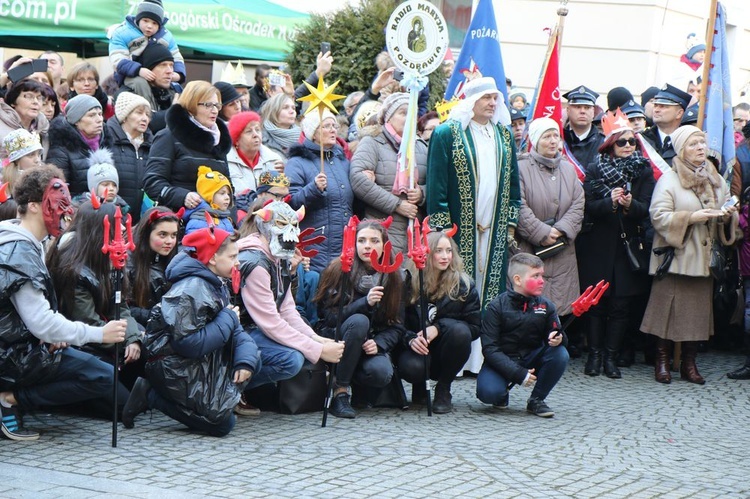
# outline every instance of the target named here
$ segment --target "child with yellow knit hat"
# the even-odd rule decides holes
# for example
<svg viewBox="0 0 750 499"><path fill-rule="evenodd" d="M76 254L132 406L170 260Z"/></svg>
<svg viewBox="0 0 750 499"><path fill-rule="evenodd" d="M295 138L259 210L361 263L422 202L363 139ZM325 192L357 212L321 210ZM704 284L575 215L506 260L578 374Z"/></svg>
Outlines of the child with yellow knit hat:
<svg viewBox="0 0 750 499"><path fill-rule="evenodd" d="M232 205L233 195L230 181L225 175L206 166L199 166L196 186L196 191L203 199L196 208L186 211L182 218L188 222L184 233L188 234L196 230L207 227L206 212L210 215L216 227L231 232L235 229L229 209Z"/></svg>

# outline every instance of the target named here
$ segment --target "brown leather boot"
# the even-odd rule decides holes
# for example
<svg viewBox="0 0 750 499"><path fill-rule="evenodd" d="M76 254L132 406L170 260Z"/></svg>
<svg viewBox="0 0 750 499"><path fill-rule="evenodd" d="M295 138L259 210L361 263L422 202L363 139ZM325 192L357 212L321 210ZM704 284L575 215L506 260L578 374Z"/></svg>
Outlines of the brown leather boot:
<svg viewBox="0 0 750 499"><path fill-rule="evenodd" d="M655 380L660 383L668 384L671 383L671 374L669 369L670 357L671 343L669 340L658 338L656 345L655 376Z"/></svg>
<svg viewBox="0 0 750 499"><path fill-rule="evenodd" d="M705 384L705 379L700 374L697 369L696 363L697 349L697 342L682 342L682 358L680 370L680 375L682 379L696 384Z"/></svg>

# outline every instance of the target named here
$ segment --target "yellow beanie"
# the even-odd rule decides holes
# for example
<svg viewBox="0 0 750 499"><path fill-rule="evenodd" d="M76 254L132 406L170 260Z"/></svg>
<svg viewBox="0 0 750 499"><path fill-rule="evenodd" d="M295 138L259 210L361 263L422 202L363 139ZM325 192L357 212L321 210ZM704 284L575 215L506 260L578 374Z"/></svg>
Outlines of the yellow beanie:
<svg viewBox="0 0 750 499"><path fill-rule="evenodd" d="M222 173L212 170L206 166L200 166L198 170L198 176L196 184L197 193L213 208L218 209L213 203L213 197L215 193L225 186L228 186L230 191L230 196L232 191L230 181Z"/></svg>

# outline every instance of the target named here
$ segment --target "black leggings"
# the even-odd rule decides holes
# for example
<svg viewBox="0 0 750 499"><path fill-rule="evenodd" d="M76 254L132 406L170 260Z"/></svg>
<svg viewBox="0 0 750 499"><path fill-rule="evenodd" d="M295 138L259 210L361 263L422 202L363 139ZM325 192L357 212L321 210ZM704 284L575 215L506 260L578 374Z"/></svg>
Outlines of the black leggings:
<svg viewBox="0 0 750 499"><path fill-rule="evenodd" d="M465 364L470 356L472 339L470 327L464 322L456 321L440 330L438 336L430 343L430 378L439 382L450 384ZM423 383L425 379L424 356L417 354L409 348L401 353L398 360L399 372L402 378L411 383Z"/></svg>

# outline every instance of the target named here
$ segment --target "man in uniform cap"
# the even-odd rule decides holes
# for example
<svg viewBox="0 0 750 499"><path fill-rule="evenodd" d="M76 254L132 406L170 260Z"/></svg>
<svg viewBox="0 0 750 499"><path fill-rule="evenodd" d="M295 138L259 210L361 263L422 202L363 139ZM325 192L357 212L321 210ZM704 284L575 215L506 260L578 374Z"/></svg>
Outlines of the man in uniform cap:
<svg viewBox="0 0 750 499"><path fill-rule="evenodd" d="M671 139L669 135L681 126L681 120L691 99L691 95L667 83L655 96L653 106L653 121L654 125L642 133L643 137L671 167L672 160L676 154L673 148Z"/></svg>
<svg viewBox="0 0 750 499"><path fill-rule="evenodd" d="M622 112L625 113L629 120L631 126L636 133L643 132L646 128L646 124L647 122L644 108L633 100L632 98L621 107Z"/></svg>
<svg viewBox="0 0 750 499"><path fill-rule="evenodd" d="M582 85L562 95L567 99L568 126L564 130L565 142L582 169L586 170L589 164L596 160L599 146L604 142L604 136L592 125L595 117L595 105L599 94Z"/></svg>
<svg viewBox="0 0 750 499"><path fill-rule="evenodd" d="M515 141L516 151L520 152L523 150L522 143L527 120L526 111L529 109L521 110L511 107L509 110L511 118L511 127Z"/></svg>
<svg viewBox="0 0 750 499"><path fill-rule="evenodd" d="M454 237L467 272L474 279L484 307L496 296L506 290L508 259L508 242L513 239L521 202L518 169L513 136L507 127L511 122L509 111L494 79L489 76L470 81L465 87L465 96L451 111L449 119L435 129L429 143L426 189L427 209L432 227L450 229L455 222L459 230ZM472 347L473 352L465 369L478 373L481 366L481 349L476 340Z"/></svg>

